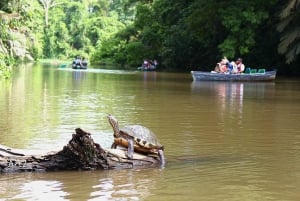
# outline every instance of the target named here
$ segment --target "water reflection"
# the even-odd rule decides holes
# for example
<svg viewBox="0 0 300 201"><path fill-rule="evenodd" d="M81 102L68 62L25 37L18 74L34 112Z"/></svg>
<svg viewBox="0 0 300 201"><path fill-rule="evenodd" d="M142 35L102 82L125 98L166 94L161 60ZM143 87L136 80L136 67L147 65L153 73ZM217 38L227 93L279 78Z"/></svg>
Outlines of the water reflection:
<svg viewBox="0 0 300 201"><path fill-rule="evenodd" d="M235 100L243 100L245 95L247 97L264 98L269 97L274 95L275 86L275 82L212 82L208 81L202 82L197 81L199 82L194 81L193 83L192 81L191 87L192 93L205 93L203 94L211 93L213 93L209 95L217 96L218 98L222 98L230 102L232 102Z"/></svg>
<svg viewBox="0 0 300 201"><path fill-rule="evenodd" d="M135 74L138 72L134 71L120 70L113 70L101 69L89 68L85 70L74 69L70 68L57 68L57 70L61 71L78 72L94 73L109 74Z"/></svg>
<svg viewBox="0 0 300 201"><path fill-rule="evenodd" d="M72 77L74 81L82 80L86 78L86 71L84 70L75 70L77 71L72 71Z"/></svg>
<svg viewBox="0 0 300 201"><path fill-rule="evenodd" d="M275 82L212 82L208 81L204 82L199 82L194 81L191 85L191 90L193 94L198 94L211 96L219 103L217 104L220 108L221 114L227 113L227 109L234 112L243 113L243 107L245 100L250 99L268 99L273 97L275 93Z"/></svg>
<svg viewBox="0 0 300 201"><path fill-rule="evenodd" d="M62 183L55 181L35 180L37 181L25 182L20 188L20 194L16 195L11 198L7 199L8 200L26 199L27 200L54 200L58 201L60 200L64 200L64 198L62 198L68 194L62 190Z"/></svg>
<svg viewBox="0 0 300 201"><path fill-rule="evenodd" d="M151 194L151 189L155 186L155 182L160 174L160 170L138 170L140 171L135 170L131 171L131 170L122 170L118 171L108 171L105 178L101 178L98 185L93 185L93 191L89 200L100 200L98 199L105 200L139 200L142 196L144 199Z"/></svg>
<svg viewBox="0 0 300 201"><path fill-rule="evenodd" d="M157 79L157 72L156 71L150 72L145 72L147 71L143 72L143 79L144 83L148 82L149 81L154 81L154 83Z"/></svg>
<svg viewBox="0 0 300 201"><path fill-rule="evenodd" d="M101 171L79 172L49 173L45 174L33 173L29 173L25 175L15 175L9 178L6 176L0 178L1 183L5 182L6 185L0 189L0 197L6 200L79 200L77 201L87 200L91 201L96 200L140 200L140 197L144 199L150 195L151 195L151 191L155 186L156 181L158 181L162 171L158 169L142 169L140 170L121 170ZM14 188L13 192L8 190Z"/></svg>

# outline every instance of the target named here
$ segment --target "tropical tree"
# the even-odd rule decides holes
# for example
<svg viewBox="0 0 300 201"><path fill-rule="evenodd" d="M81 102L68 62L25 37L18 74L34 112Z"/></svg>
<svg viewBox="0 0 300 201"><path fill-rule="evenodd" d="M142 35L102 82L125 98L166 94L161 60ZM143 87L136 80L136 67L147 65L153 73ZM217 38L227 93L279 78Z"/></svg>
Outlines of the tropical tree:
<svg viewBox="0 0 300 201"><path fill-rule="evenodd" d="M165 67L182 70L195 69L200 63L204 66L208 66L224 55L230 58L238 56L245 56L252 53L257 41L257 35L262 26L270 17L270 8L274 6L277 0L272 0L262 1L258 0L250 1L238 0L216 1L192 0L177 1L173 2L167 0L145 1L128 0L125 7L129 5L135 5L135 16L131 35L125 34L118 34L120 43L110 43L110 49L115 53L109 54L106 49L106 55L116 55L116 50L122 51L122 55L126 54L125 59L127 64L132 63L132 58L135 62L140 61L144 58L154 57L160 60L160 64ZM113 48L112 44L114 44L120 48ZM122 31L122 33L130 33L127 31ZM135 54L140 51L140 54Z"/></svg>
<svg viewBox="0 0 300 201"><path fill-rule="evenodd" d="M62 3L63 2L57 2L54 0L39 0L39 1L43 7L44 11L45 22L45 26L48 27L49 25L49 9L58 5Z"/></svg>
<svg viewBox="0 0 300 201"><path fill-rule="evenodd" d="M280 33L281 31L281 40L279 44L278 49L279 53L285 55L286 61L286 63L290 63L296 60L297 57L300 53L300 1L298 0L289 0L285 7L283 9L280 14L280 22L278 25L278 29Z"/></svg>
<svg viewBox="0 0 300 201"><path fill-rule="evenodd" d="M8 77L10 73L10 66L18 59L32 59L28 53L32 53L34 50L38 56L37 45L33 39L34 34L30 23L31 17L31 10L30 6L32 2L32 0L27 1L23 0L4 0L0 2L0 77ZM35 30L37 30L35 25Z"/></svg>

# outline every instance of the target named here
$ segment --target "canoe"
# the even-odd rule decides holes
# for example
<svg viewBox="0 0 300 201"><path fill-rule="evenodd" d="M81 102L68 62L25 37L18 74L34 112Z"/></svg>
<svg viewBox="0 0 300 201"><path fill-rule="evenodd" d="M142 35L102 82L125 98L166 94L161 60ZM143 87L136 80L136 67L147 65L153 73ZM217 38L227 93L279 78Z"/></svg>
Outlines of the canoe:
<svg viewBox="0 0 300 201"><path fill-rule="evenodd" d="M83 70L87 69L87 66L85 66L77 64L72 64L72 68L75 69L85 69Z"/></svg>
<svg viewBox="0 0 300 201"><path fill-rule="evenodd" d="M63 68L67 67L68 64L62 64L58 67Z"/></svg>
<svg viewBox="0 0 300 201"><path fill-rule="evenodd" d="M152 65L150 67L146 67L142 66L137 68L137 70L144 71L155 71L156 70L156 66Z"/></svg>
<svg viewBox="0 0 300 201"><path fill-rule="evenodd" d="M270 81L275 80L276 76L276 70L270 71L261 71L259 70L258 72L254 71L247 73L236 74L222 73L218 73L214 71L210 72L198 71L191 71L191 74L194 81Z"/></svg>

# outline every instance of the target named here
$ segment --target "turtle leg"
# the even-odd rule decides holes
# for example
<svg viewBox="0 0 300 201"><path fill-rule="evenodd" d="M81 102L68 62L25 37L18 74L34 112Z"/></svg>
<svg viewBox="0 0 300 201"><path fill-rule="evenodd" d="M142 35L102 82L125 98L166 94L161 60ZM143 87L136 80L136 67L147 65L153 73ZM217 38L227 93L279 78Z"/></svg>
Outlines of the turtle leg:
<svg viewBox="0 0 300 201"><path fill-rule="evenodd" d="M165 159L163 150L159 149L161 150L158 150L158 154L161 162L161 165L164 166L165 164Z"/></svg>
<svg viewBox="0 0 300 201"><path fill-rule="evenodd" d="M127 156L129 159L133 159L134 146L133 139L129 139L131 138L127 139L128 143L128 151Z"/></svg>
<svg viewBox="0 0 300 201"><path fill-rule="evenodd" d="M111 149L116 149L117 147L117 145L114 141L112 145L111 144Z"/></svg>

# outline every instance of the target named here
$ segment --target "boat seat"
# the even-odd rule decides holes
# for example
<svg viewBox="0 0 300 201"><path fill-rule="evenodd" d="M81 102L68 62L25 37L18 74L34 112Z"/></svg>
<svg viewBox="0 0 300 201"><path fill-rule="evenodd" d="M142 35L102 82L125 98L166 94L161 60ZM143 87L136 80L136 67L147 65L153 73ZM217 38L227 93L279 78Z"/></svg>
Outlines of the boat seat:
<svg viewBox="0 0 300 201"><path fill-rule="evenodd" d="M265 69L260 69L259 68L258 73L265 73Z"/></svg>
<svg viewBox="0 0 300 201"><path fill-rule="evenodd" d="M251 75L253 73L257 73L257 69L251 69L251 73L250 71Z"/></svg>
<svg viewBox="0 0 300 201"><path fill-rule="evenodd" d="M246 68L244 73L247 74L249 74L251 72L251 68L248 67Z"/></svg>

